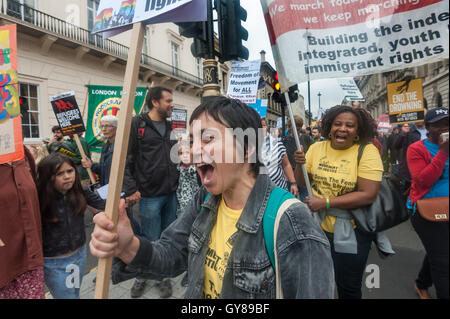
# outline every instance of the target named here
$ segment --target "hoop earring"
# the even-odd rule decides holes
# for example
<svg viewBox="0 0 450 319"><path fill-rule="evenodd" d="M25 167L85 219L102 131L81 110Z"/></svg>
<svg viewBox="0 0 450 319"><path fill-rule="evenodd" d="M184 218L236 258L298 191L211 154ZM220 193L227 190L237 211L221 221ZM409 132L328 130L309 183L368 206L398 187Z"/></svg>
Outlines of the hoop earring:
<svg viewBox="0 0 450 319"><path fill-rule="evenodd" d="M358 135L354 138L354 142L359 142L360 139Z"/></svg>
<svg viewBox="0 0 450 319"><path fill-rule="evenodd" d="M331 133L329 133L328 136L331 140Z"/></svg>

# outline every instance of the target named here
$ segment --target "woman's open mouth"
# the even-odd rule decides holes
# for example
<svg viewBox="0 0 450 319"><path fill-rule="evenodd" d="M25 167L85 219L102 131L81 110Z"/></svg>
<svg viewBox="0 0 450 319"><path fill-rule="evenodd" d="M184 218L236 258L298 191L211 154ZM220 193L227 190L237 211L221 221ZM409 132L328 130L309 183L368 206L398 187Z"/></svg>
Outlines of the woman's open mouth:
<svg viewBox="0 0 450 319"><path fill-rule="evenodd" d="M209 184L213 181L215 167L212 165L210 164L202 163L196 165L197 171L200 176L203 185L205 185Z"/></svg>
<svg viewBox="0 0 450 319"><path fill-rule="evenodd" d="M335 138L336 142L341 143L343 143L347 141L348 136L343 134L335 134Z"/></svg>

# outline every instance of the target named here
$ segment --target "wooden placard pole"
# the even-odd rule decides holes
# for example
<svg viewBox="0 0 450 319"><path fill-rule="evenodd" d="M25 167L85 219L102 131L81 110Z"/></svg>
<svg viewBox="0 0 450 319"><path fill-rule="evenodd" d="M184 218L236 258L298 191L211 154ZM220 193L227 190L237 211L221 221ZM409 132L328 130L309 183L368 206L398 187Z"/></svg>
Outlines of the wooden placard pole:
<svg viewBox="0 0 450 319"><path fill-rule="evenodd" d="M140 114L143 112L144 108L147 98L149 90L149 87L147 86L145 95L144 100L139 111L139 115Z"/></svg>
<svg viewBox="0 0 450 319"><path fill-rule="evenodd" d="M74 139L81 155L83 159L87 159L87 157L81 144L78 134L74 134ZM91 184L93 184L97 181L96 180L92 172L91 168L86 168L87 171L90 178Z"/></svg>
<svg viewBox="0 0 450 319"><path fill-rule="evenodd" d="M105 212L108 218L112 219L116 230L117 224L120 195L122 191L122 185L129 139L131 124L131 120L135 97L136 88L144 35L144 25L141 23L134 23L132 31L130 45L125 73L122 98L121 107L113 155L111 169L111 173ZM94 299L104 299L108 298L112 262L112 258L100 258L98 263L96 285Z"/></svg>

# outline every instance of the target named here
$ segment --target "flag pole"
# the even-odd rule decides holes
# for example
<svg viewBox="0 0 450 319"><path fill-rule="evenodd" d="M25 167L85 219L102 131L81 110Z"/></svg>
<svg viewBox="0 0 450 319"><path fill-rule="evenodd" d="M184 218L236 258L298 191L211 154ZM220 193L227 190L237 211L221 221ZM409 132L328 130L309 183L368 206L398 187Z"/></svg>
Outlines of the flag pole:
<svg viewBox="0 0 450 319"><path fill-rule="evenodd" d="M288 111L290 118L292 132L293 132L297 148L297 150L301 150L301 145L299 139L297 130L292 109L288 92L286 90L285 94L284 92L285 96L286 103L288 107ZM305 183L309 197L312 197L312 192L307 172L306 167L303 163L301 166L304 177Z"/></svg>

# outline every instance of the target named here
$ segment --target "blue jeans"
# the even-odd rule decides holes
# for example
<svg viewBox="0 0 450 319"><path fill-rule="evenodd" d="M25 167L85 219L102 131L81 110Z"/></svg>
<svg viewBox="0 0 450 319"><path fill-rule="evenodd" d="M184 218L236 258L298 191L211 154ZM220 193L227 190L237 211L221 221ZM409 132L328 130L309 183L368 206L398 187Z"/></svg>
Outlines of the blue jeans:
<svg viewBox="0 0 450 319"><path fill-rule="evenodd" d="M86 256L86 245L83 245L80 249L71 255L62 257L44 257L44 273L45 283L49 289L54 299L80 299L80 289L84 272Z"/></svg>
<svg viewBox="0 0 450 319"><path fill-rule="evenodd" d="M155 197L144 197L140 199L139 206L139 214L141 225L141 235L150 241L154 241L159 239L163 231L176 219L177 204L176 191L167 195Z"/></svg>

